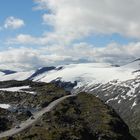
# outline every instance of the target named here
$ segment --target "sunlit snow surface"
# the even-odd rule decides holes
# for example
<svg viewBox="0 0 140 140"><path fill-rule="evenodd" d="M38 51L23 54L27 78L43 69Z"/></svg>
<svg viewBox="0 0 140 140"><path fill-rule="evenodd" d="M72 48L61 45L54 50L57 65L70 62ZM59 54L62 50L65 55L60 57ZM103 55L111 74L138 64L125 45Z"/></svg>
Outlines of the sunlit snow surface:
<svg viewBox="0 0 140 140"><path fill-rule="evenodd" d="M82 86L86 84L92 84L90 85L97 83L105 83L109 81L116 80L123 81L134 78L137 75L133 73L131 73L135 70L130 67L126 66L120 67L114 67L107 64L100 64L90 63L88 64L74 64L65 66L62 70L56 71L56 70L45 73L36 77L34 80L35 81L49 82L51 81L59 78L60 79L63 81L70 81L72 82L77 81L79 82L79 86Z"/></svg>
<svg viewBox="0 0 140 140"><path fill-rule="evenodd" d="M137 75L138 74L133 72L136 71L140 69L140 64L139 66L140 61L136 61L120 67L116 67L109 65L111 64L97 63L90 63L76 64L72 64L63 66L63 68L59 70L53 70L45 72L34 77L33 81L50 82L53 80L59 79L62 81L68 81L72 82L77 81L79 85L77 86L82 86L86 84L87 86L87 84L91 85L97 83L105 83L113 80L124 81L135 78ZM0 73L0 81L15 80L25 80L29 78L35 71L28 71L26 72L18 72L13 74L7 75L1 75Z"/></svg>

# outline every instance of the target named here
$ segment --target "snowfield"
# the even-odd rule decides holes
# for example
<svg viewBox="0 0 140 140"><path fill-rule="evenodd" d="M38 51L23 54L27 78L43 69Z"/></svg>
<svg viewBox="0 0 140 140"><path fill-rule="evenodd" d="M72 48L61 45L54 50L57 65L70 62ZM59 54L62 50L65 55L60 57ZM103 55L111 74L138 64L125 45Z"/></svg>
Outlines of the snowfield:
<svg viewBox="0 0 140 140"><path fill-rule="evenodd" d="M105 83L113 80L124 81L129 80L127 79L132 79L138 75L132 72L136 70L137 69L133 69L127 65L128 66L119 67L115 67L103 64L104 65L95 64L89 63L91 64L74 64L66 66L61 70L58 71L54 70L47 73L45 73L34 78L34 81L49 82L50 82L53 80L59 79L62 81L69 81L73 82L76 81L80 84L77 86L82 86L86 84L90 85L98 83Z"/></svg>
<svg viewBox="0 0 140 140"><path fill-rule="evenodd" d="M78 82L78 86L82 86L86 84L86 85L90 85L98 83L106 83L110 81L116 80L120 81L124 81L135 78L138 74L138 72L135 72L140 70L140 61L134 61L126 65L119 67L111 66L110 64L102 63L92 63L74 64L66 65L61 68L63 69L58 70L57 68L53 70L49 71L39 74L32 79L34 81L46 82L50 82L58 79L62 81L72 82L76 81ZM20 81L25 80L32 76L35 72L35 71L29 71L25 72L18 72L13 74L5 75L1 75L0 73L0 81L14 80L18 80Z"/></svg>

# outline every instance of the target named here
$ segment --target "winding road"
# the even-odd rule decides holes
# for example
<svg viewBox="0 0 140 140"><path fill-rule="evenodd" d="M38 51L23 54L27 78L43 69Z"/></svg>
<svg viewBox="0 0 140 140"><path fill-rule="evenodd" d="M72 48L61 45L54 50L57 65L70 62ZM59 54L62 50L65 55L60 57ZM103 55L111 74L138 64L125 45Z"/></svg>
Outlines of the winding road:
<svg viewBox="0 0 140 140"><path fill-rule="evenodd" d="M0 133L0 138L13 136L13 135L17 134L26 129L32 125L34 123L40 118L41 118L44 113L49 112L58 104L63 101L63 100L67 98L77 96L75 95L68 95L63 97L62 97L52 102L46 107L39 111L33 114L34 118L34 119L29 118L29 119L19 125L21 127L19 128L13 128L4 132Z"/></svg>

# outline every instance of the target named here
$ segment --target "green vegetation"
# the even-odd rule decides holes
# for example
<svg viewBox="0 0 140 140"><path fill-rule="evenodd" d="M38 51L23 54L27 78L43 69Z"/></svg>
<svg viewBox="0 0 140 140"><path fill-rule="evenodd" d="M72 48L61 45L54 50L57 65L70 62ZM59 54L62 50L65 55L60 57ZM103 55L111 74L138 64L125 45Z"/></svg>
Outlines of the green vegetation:
<svg viewBox="0 0 140 140"><path fill-rule="evenodd" d="M61 103L52 111L43 115L43 117L35 124L30 128L29 128L23 132L10 138L6 138L3 140L9 140L7 139L16 140L135 140L130 134L127 126L117 114L100 100L92 95L91 95L84 93L80 93L78 96L69 98L65 100Z"/></svg>

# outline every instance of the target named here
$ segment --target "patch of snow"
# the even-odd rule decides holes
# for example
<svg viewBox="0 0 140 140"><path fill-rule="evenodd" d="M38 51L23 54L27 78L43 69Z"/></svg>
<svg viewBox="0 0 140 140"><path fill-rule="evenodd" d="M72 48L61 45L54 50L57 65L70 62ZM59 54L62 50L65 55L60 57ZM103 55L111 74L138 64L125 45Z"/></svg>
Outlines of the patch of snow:
<svg viewBox="0 0 140 140"><path fill-rule="evenodd" d="M8 104L0 104L0 108L7 109L9 109L11 106Z"/></svg>
<svg viewBox="0 0 140 140"><path fill-rule="evenodd" d="M131 107L132 110L133 108L133 107L137 105L137 102L135 100Z"/></svg>
<svg viewBox="0 0 140 140"><path fill-rule="evenodd" d="M114 98L112 98L105 102L108 103L111 101L114 101L119 99L119 95Z"/></svg>
<svg viewBox="0 0 140 140"><path fill-rule="evenodd" d="M26 89L30 89L30 86L22 86L18 87L14 87L4 88L0 88L0 91L4 91L17 92L24 92L32 94L35 94L35 92L29 91L24 90Z"/></svg>
<svg viewBox="0 0 140 140"><path fill-rule="evenodd" d="M110 103L109 102L114 100L114 98L112 98L107 101L106 102L106 103Z"/></svg>
<svg viewBox="0 0 140 140"><path fill-rule="evenodd" d="M121 99L122 97L125 101L126 97L127 96L122 95L121 94Z"/></svg>
<svg viewBox="0 0 140 140"><path fill-rule="evenodd" d="M114 98L114 100L118 100L119 94L118 96Z"/></svg>
<svg viewBox="0 0 140 140"><path fill-rule="evenodd" d="M119 100L118 103L119 105L121 102L121 100Z"/></svg>
<svg viewBox="0 0 140 140"><path fill-rule="evenodd" d="M16 87L4 88L0 88L0 90L5 91L10 91L14 92L19 91L23 89L29 89L31 87L27 86L19 86L21 87Z"/></svg>

